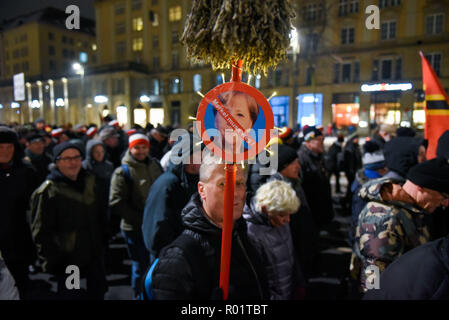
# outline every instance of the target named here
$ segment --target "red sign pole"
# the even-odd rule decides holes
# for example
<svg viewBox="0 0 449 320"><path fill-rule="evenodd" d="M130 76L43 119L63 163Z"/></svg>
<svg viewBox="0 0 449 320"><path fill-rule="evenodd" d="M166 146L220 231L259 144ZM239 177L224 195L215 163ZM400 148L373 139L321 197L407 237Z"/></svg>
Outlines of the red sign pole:
<svg viewBox="0 0 449 320"><path fill-rule="evenodd" d="M233 222L234 200L235 179L236 177L237 165L234 163L225 165L225 180L224 203L224 210L222 230L221 264L220 271L220 287L223 292L223 299L227 301L229 292L229 278L230 270L231 250L232 238ZM240 82L242 73L242 60L239 60L232 64L232 82Z"/></svg>

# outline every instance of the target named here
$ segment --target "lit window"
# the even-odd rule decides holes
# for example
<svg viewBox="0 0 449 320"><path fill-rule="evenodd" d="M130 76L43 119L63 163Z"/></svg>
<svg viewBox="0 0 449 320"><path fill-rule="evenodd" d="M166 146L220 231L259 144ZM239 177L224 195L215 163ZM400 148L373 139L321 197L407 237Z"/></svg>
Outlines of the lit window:
<svg viewBox="0 0 449 320"><path fill-rule="evenodd" d="M142 17L137 17L139 18L134 18L133 21L133 30L136 31L142 31L143 29L143 21Z"/></svg>
<svg viewBox="0 0 449 320"><path fill-rule="evenodd" d="M201 91L202 87L202 76L199 74L195 74L193 78L193 85L194 89L192 90L196 91L194 92Z"/></svg>
<svg viewBox="0 0 449 320"><path fill-rule="evenodd" d="M133 51L142 51L143 49L143 38L134 38L133 41L133 47L132 45Z"/></svg>
<svg viewBox="0 0 449 320"><path fill-rule="evenodd" d="M96 44L92 44L92 51L96 51L97 49L97 45Z"/></svg>
<svg viewBox="0 0 449 320"><path fill-rule="evenodd" d="M179 21L181 20L182 14L181 6L175 6L177 7L173 7L169 8L169 20L170 22Z"/></svg>

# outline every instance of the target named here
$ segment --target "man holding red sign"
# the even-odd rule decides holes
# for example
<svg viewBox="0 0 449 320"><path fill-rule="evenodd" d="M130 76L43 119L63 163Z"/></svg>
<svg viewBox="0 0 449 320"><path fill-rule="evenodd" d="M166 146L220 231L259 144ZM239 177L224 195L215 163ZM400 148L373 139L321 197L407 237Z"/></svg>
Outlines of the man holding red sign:
<svg viewBox="0 0 449 320"><path fill-rule="evenodd" d="M222 231L223 223L223 207L225 184L225 164L220 164L220 159L208 153L203 160L200 170L200 181L198 185L198 194L194 195L182 212L182 218L186 229L175 241L161 251L158 262L153 272L153 283L152 287L154 299L158 300L199 299L222 299L222 293L219 287ZM235 180L233 215L234 225L232 235L229 284L229 299L268 299L268 289L266 277L258 254L247 238L245 222L242 217L246 194L246 186L247 172L238 165Z"/></svg>

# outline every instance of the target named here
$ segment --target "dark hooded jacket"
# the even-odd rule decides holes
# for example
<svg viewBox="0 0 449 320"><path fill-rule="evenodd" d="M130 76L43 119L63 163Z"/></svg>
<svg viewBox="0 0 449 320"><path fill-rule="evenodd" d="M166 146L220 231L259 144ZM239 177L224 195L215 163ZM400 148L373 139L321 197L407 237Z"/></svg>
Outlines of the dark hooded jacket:
<svg viewBox="0 0 449 320"><path fill-rule="evenodd" d="M36 155L32 153L29 149L25 149L25 156L26 154L25 160L28 160L36 170L36 174L38 182L38 184L41 184L45 179L50 172L49 166L52 162L52 158L44 151L44 153L40 155Z"/></svg>
<svg viewBox="0 0 449 320"><path fill-rule="evenodd" d="M182 219L186 230L202 250L195 254L190 260L187 255L193 256L193 252L185 253L180 246L168 246L163 248L153 274L153 293L156 300L206 300L216 298L216 292L219 285L222 230L207 217L202 208L199 195L194 194L182 213ZM246 231L246 224L243 218L239 218L234 224L232 235L229 287L229 300L253 300L268 299L268 288L265 273L258 253L248 239ZM195 268L187 261L196 261L201 268Z"/></svg>
<svg viewBox="0 0 449 320"><path fill-rule="evenodd" d="M96 139L87 141L86 150L86 158L82 164L83 168L89 171L98 177L106 181L109 185L112 174L114 170L113 164L110 161L106 160L106 154L102 162L98 162L93 158L92 153L93 148L98 145L102 145L104 148L104 145L101 140L94 140ZM106 148L105 151L106 152Z"/></svg>
<svg viewBox="0 0 449 320"><path fill-rule="evenodd" d="M34 190L38 186L38 182L35 170L29 163L23 160L23 151L17 139L13 142L15 150L11 163L0 165L0 202L1 206L0 213L0 250L7 265L15 265L19 264L27 266L33 262L36 256L34 244L32 240L29 222L27 216L30 198ZM0 128L2 132L7 131L15 135L12 130ZM11 272L14 273L11 267L9 267Z"/></svg>
<svg viewBox="0 0 449 320"><path fill-rule="evenodd" d="M344 148L344 171L350 183L354 181L356 173L362 166L362 157L359 145L354 140L359 137L357 135L353 135L346 144Z"/></svg>
<svg viewBox="0 0 449 320"><path fill-rule="evenodd" d="M381 274L380 281L380 288L376 290L370 290L364 295L364 300L449 300L449 236L437 240L418 247L406 253L394 262Z"/></svg>
<svg viewBox="0 0 449 320"><path fill-rule="evenodd" d="M105 240L103 231L105 223L106 215L104 211L106 199L102 199L98 190L98 180L91 174L83 169L79 172L77 180L73 181L64 176L56 167L51 172L47 179L32 195L31 206L33 222L32 226L33 236L37 246L39 255L44 261L43 266L45 271L53 274L63 273L68 265L76 265L81 268L97 261L102 252L103 244Z"/></svg>
<svg viewBox="0 0 449 320"><path fill-rule="evenodd" d="M199 176L185 173L184 164L175 165L171 164L168 170L160 176L158 178L151 187L145 205L142 228L145 245L153 256L157 257L161 249L169 244L179 236L183 229L181 214L182 210L189 201L191 197L197 190L197 185L199 180Z"/></svg>
<svg viewBox="0 0 449 320"><path fill-rule="evenodd" d="M248 235L262 258L267 273L270 295L270 300L288 300L294 298L295 290L299 287L305 288L305 281L296 256L289 224L277 227L272 226L267 215L256 210L253 202L245 206L243 217L247 221Z"/></svg>
<svg viewBox="0 0 449 320"><path fill-rule="evenodd" d="M302 177L302 186L305 192L308 203L312 212L315 223L319 229L331 222L334 216L333 202L331 196L331 188L329 180L329 175L324 166L324 161L322 155L317 155L310 150L303 144L298 152L298 156L301 167Z"/></svg>
<svg viewBox="0 0 449 320"><path fill-rule="evenodd" d="M390 172L384 176L387 177L396 179L405 178L409 170L418 163L418 159L419 149L421 145L427 146L425 139L410 137L396 137L396 138L386 143L384 147L384 153L386 166Z"/></svg>
<svg viewBox="0 0 449 320"><path fill-rule="evenodd" d="M436 150L437 156L437 157L441 157L444 158L449 159L449 130L446 130L441 136L438 141L437 152Z"/></svg>
<svg viewBox="0 0 449 320"><path fill-rule="evenodd" d="M441 207L436 209L436 211L432 215L432 220L430 224L430 231L432 240L438 239L445 236L449 234L449 208L443 208ZM437 153L437 157L445 158L449 160L449 129L439 138L438 142Z"/></svg>

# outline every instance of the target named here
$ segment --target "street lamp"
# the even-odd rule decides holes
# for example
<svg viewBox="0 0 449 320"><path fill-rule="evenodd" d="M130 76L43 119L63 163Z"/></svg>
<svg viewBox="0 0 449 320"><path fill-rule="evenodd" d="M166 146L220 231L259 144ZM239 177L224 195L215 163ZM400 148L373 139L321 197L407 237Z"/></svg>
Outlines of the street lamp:
<svg viewBox="0 0 449 320"><path fill-rule="evenodd" d="M75 72L75 73L80 75L81 82L80 95L79 102L80 100L81 110L81 117L82 121L80 121L84 124L86 123L84 105L84 77L85 69L82 64L78 63L80 62L76 62L72 64L72 67Z"/></svg>

